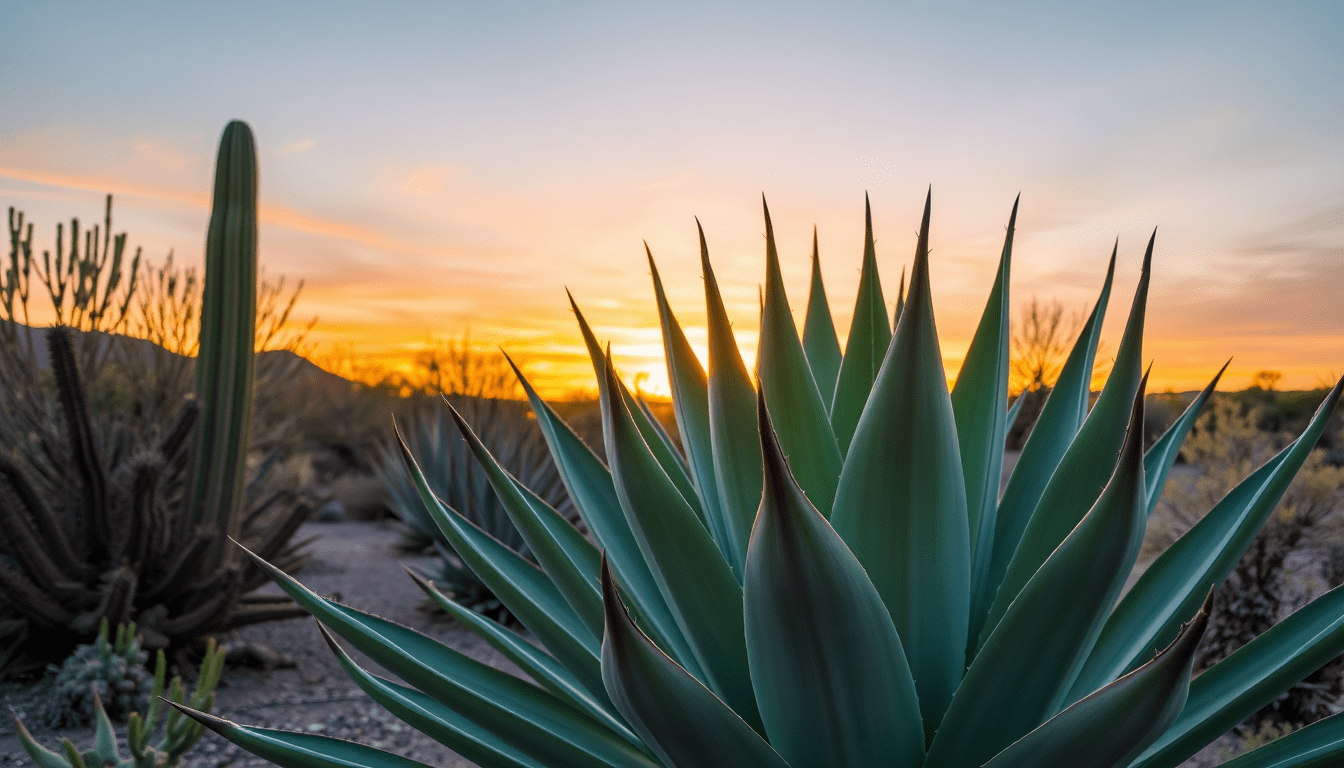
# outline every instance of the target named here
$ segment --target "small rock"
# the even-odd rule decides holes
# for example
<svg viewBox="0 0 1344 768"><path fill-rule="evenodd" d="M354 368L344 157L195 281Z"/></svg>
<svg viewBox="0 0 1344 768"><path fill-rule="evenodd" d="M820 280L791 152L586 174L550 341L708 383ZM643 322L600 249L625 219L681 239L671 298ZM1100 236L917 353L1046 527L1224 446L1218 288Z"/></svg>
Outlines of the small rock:
<svg viewBox="0 0 1344 768"><path fill-rule="evenodd" d="M344 505L339 498L332 498L319 507L315 514L317 522L334 523L343 522L346 518L346 510Z"/></svg>

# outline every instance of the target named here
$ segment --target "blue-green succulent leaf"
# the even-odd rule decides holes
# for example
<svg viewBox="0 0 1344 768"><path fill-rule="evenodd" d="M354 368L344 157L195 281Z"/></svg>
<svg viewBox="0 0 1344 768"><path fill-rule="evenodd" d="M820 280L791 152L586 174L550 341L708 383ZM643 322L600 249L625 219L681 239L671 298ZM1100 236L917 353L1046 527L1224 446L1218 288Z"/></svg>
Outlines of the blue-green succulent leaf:
<svg viewBox="0 0 1344 768"><path fill-rule="evenodd" d="M1190 430L1199 414L1212 395L1218 382L1229 364L1225 363L1209 384L1202 390L1177 419L1150 448L1145 455L1145 473L1147 480L1148 500L1148 512L1150 516L1157 503L1170 471Z"/></svg>
<svg viewBox="0 0 1344 768"><path fill-rule="evenodd" d="M1111 373L1094 407L1048 482L1024 531L993 601L981 637L982 642L1025 584L1094 503L1112 470L1124 440L1129 413L1142 375L1142 339L1155 233L1145 252L1142 272L1132 307Z"/></svg>
<svg viewBox="0 0 1344 768"><path fill-rule="evenodd" d="M954 768L982 764L1057 713L1136 560L1142 542L1147 514L1143 470L1143 386L1132 402L1126 442L1114 474L1094 506L1033 576L975 657L931 745L925 768Z"/></svg>
<svg viewBox="0 0 1344 768"><path fill-rule="evenodd" d="M1171 725L1187 699L1195 650L1203 634L1212 597L1210 592L1200 613L1186 625L1171 646L1145 665L1067 708L1010 746L985 764L983 768L1056 768L1124 768Z"/></svg>
<svg viewBox="0 0 1344 768"><path fill-rule="evenodd" d="M1224 764L1222 768L1335 768L1344 763L1344 712L1329 717L1286 735Z"/></svg>
<svg viewBox="0 0 1344 768"><path fill-rule="evenodd" d="M809 297L804 324L802 343L807 360L823 402L829 403L833 398L842 358L840 347L824 286L820 267L817 234L815 226L814 231Z"/></svg>
<svg viewBox="0 0 1344 768"><path fill-rule="evenodd" d="M915 682L927 734L933 734L964 673L970 590L970 546L965 489L955 424L935 328L928 274L928 227L931 203L926 200L908 301L845 460L830 521L864 567L891 614L906 653Z"/></svg>
<svg viewBox="0 0 1344 768"><path fill-rule="evenodd" d="M619 378L613 377L613 383L641 436L683 499L703 522L704 514L685 460L659 433L659 429L639 407L634 397ZM571 295L569 299L597 377L600 391L609 384L601 371L608 356L603 351L594 334Z"/></svg>
<svg viewBox="0 0 1344 768"><path fill-rule="evenodd" d="M612 717L613 710L604 689L589 690L567 669L544 651L511 630L458 603L442 593L427 579L408 568L407 572L430 599L450 616L474 632L547 690L620 733L625 725Z"/></svg>
<svg viewBox="0 0 1344 768"><path fill-rule="evenodd" d="M294 601L387 670L414 684L417 688L489 732L542 761L571 761L576 765L649 766L648 756L608 727L537 686L471 658L412 629L320 597L277 568L244 550Z"/></svg>
<svg viewBox="0 0 1344 768"><path fill-rule="evenodd" d="M1216 506L1154 561L1114 609L1088 662L1075 685L1074 696L1079 696L1132 668L1174 634L1177 618L1206 590L1223 582L1276 506L1322 432L1341 394L1342 379L1321 403L1303 435L1230 491Z"/></svg>
<svg viewBox="0 0 1344 768"><path fill-rule="evenodd" d="M795 477L813 505L828 515L833 503L842 460L828 414L828 406L824 403L806 360L785 292L771 219L765 207L766 243L766 276L757 362L757 371L760 389L772 410L779 439L786 453L794 458ZM880 322L885 326L885 306L879 306ZM843 363L840 378L845 378Z"/></svg>
<svg viewBox="0 0 1344 768"><path fill-rule="evenodd" d="M1105 281L1098 299L1063 367L1022 450L998 504L994 533L994 545L988 577L980 586L975 601L977 614L971 625L981 626L998 590L1011 559L1050 479L1075 437L1087 413L1093 363L1114 277L1116 253L1113 249Z"/></svg>
<svg viewBox="0 0 1344 768"><path fill-rule="evenodd" d="M594 638L600 637L602 630L601 600L597 582L597 570L601 558L595 547L557 511L521 484L501 467L458 411L445 399L451 416L486 475L500 502L549 579Z"/></svg>
<svg viewBox="0 0 1344 768"><path fill-rule="evenodd" d="M1174 724L1141 758L1135 768L1162 768L1178 765L1232 727L1268 704L1281 693L1344 652L1344 588L1336 588L1295 612L1200 675L1191 685L1190 697Z"/></svg>
<svg viewBox="0 0 1344 768"><path fill-rule="evenodd" d="M606 553L616 577L636 614L646 621L645 630L680 663L694 674L699 674L699 668L666 603L630 529L618 500L610 472L603 462L537 393L510 358L510 364L524 389L564 484L583 520L599 545Z"/></svg>
<svg viewBox="0 0 1344 768"><path fill-rule="evenodd" d="M703 229L699 230L706 298L709 348L708 395L713 463L720 495L720 505L725 517L726 556L736 578L740 581L752 525L759 503L762 485L762 469L755 404L756 393L736 342L709 258Z"/></svg>
<svg viewBox="0 0 1344 768"><path fill-rule="evenodd" d="M620 503L647 563L706 677L702 681L753 726L759 723L749 677L743 632L742 589L700 520L680 498L637 431L625 406L615 395L615 372L608 360L606 371L608 382L602 401L605 443Z"/></svg>
<svg viewBox="0 0 1344 768"><path fill-rule="evenodd" d="M916 766L924 755L923 729L913 678L889 612L859 562L798 486L774 433L763 397L759 405L766 478L762 503L749 547L744 592L747 646L756 696L771 744L791 765L845 768L853 766Z"/></svg>
<svg viewBox="0 0 1344 768"><path fill-rule="evenodd" d="M890 343L892 334L876 262L870 202L865 194L865 241L859 285L852 319L836 385L829 399L831 422L841 453L847 453L858 422Z"/></svg>
<svg viewBox="0 0 1344 768"><path fill-rule="evenodd" d="M339 645L324 626L319 623L323 638L351 679L371 698L401 720L478 764L506 766L510 768L543 768L543 764L534 760L502 739L477 727L470 721L422 692L393 682L370 673L358 665Z"/></svg>
<svg viewBox="0 0 1344 768"><path fill-rule="evenodd" d="M284 768L430 768L424 764L395 754L354 742L314 734L298 733L239 725L225 719L178 704L174 702L173 706L210 730L251 753ZM486 763L487 768L510 766L508 762Z"/></svg>
<svg viewBox="0 0 1344 768"><path fill-rule="evenodd" d="M602 649L602 666L608 694L626 720L668 768L719 768L736 765L745 768L790 768L751 725L706 686L673 661L633 624L626 612L604 563L603 581L606 628Z"/></svg>
<svg viewBox="0 0 1344 768"><path fill-rule="evenodd" d="M1009 318L1009 284L1012 246L1018 203L1015 199L1010 217L996 277L980 321L950 395L956 424L966 488L972 558L971 579L973 600L983 599L990 576L1004 449L1009 425L1003 405L1007 401L1008 387L1010 327ZM972 605L972 622L968 629L968 642L973 645L980 632L980 621L989 607Z"/></svg>

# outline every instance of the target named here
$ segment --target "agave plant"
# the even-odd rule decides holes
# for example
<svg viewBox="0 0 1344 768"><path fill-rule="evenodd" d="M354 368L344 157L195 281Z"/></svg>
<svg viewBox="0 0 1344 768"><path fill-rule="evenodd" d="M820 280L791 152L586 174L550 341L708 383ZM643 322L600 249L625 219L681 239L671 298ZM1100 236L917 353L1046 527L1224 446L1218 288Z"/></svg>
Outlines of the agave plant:
<svg viewBox="0 0 1344 768"><path fill-rule="evenodd" d="M1191 661L1206 620L1211 591L1223 581L1320 435L1344 385L1334 387L1300 438L1245 479L1120 595L1170 465L1213 383L1145 454L1141 436L1144 387L1141 347L1153 244L1151 240L1111 376L1089 411L1089 377L1114 273L1114 251L1103 289L1002 495L998 493L1007 414L1009 270L1016 204L989 301L954 387L947 389L930 298L927 200L907 294L893 333L886 316L869 222L854 321L842 356L822 311L799 339L785 294L769 216L756 384L739 355L701 236L709 334L708 373L695 357L652 270L682 450L638 408L580 315L602 395L606 453L605 464L523 383L565 483L593 537L592 542L499 466L461 417L456 420L540 566L534 566L435 499L409 451L402 452L428 509L457 551L525 625L539 645L459 609L453 612L532 678L524 680L486 666L405 627L319 597L272 567L272 577L323 624L409 684L365 672L328 633L331 648L363 690L398 716L483 766L802 766L1158 768L1177 764L1344 649L1344 590L1330 591L1191 682ZM280 765L409 767L414 762L351 742L249 727L193 712L221 735ZM1337 765L1344 757L1344 718L1331 717L1237 759L1236 767ZM818 270L813 270L812 303L824 301Z"/></svg>
<svg viewBox="0 0 1344 768"><path fill-rule="evenodd" d="M411 451L422 460L427 484L440 501L513 550L533 560L524 541L446 410L417 410L407 421L402 435ZM452 396L447 399L457 411L467 414L481 439L502 466L567 518L574 518L574 509L536 423L528 418L527 404L494 398ZM454 600L499 622L511 621L511 615L489 588L466 566L425 508L415 484L407 474L399 451L383 445L375 468L390 494L394 512L407 527L406 535L409 545L417 549L434 546L440 553L441 563L436 581Z"/></svg>
<svg viewBox="0 0 1344 768"><path fill-rule="evenodd" d="M129 415L101 437L89 404L71 329L59 324L45 332L59 410L49 418L62 426L64 440L38 439L36 446L7 445L0 449L0 627L0 669L24 647L40 657L58 658L80 641L91 639L102 621L139 624L146 648L178 647L202 634L301 613L285 598L245 595L267 579L243 560L228 538L247 539L279 559L281 567L295 568L303 558L288 542L306 513L286 491L261 497L262 485L244 483L252 406L256 279L256 165L254 141L247 125L236 121L226 128L220 147L212 217L206 244L206 270L195 396L186 399L174 424L155 440L139 445ZM124 236L118 236L116 257L119 261ZM16 229L11 241L21 247ZM0 407L20 407L15 400Z"/></svg>

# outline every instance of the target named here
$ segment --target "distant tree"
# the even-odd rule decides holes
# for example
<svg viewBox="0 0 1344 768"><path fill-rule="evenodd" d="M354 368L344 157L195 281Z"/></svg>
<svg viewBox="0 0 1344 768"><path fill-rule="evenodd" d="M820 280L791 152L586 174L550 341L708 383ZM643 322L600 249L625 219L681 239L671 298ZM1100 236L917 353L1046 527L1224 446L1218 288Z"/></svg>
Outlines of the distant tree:
<svg viewBox="0 0 1344 768"><path fill-rule="evenodd" d="M1064 306L1057 300L1043 301L1034 296L1022 308L1019 322L1014 324L1011 333L1010 391L1015 393L1034 392L1051 387L1058 376L1071 339L1078 323L1074 320L1067 331L1063 328Z"/></svg>
<svg viewBox="0 0 1344 768"><path fill-rule="evenodd" d="M1271 370L1260 370L1253 375L1252 380L1252 387L1267 391L1265 392L1275 391L1277 385L1282 378L1282 372Z"/></svg>

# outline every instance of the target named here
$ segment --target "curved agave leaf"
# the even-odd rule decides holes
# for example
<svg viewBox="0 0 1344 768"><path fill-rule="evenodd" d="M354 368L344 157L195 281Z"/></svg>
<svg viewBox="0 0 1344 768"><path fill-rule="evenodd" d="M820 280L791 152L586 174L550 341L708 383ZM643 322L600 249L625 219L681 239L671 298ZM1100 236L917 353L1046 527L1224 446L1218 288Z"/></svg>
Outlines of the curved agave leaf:
<svg viewBox="0 0 1344 768"><path fill-rule="evenodd" d="M429 768L425 764L388 752L353 742L314 734L296 733L239 725L225 719L169 701L181 712L212 731L252 753L285 768Z"/></svg>
<svg viewBox="0 0 1344 768"><path fill-rule="evenodd" d="M1095 502L1110 473L1124 440L1128 415L1142 375L1142 338L1155 232L1145 251L1142 272L1132 307L1112 371L1094 407L1053 473L1023 533L990 609L981 637L982 642L1028 580Z"/></svg>
<svg viewBox="0 0 1344 768"><path fill-rule="evenodd" d="M759 503L762 485L762 468L755 408L756 393L734 337L709 258L704 233L697 220L706 298L709 351L708 394L713 462L724 516L728 545L725 549L733 555L727 560L740 583L751 528Z"/></svg>
<svg viewBox="0 0 1344 768"><path fill-rule="evenodd" d="M832 401L842 360L841 352L820 269L817 233L815 225L814 232L809 297L805 317L802 343L807 360L823 402Z"/></svg>
<svg viewBox="0 0 1344 768"><path fill-rule="evenodd" d="M1336 714L1282 737L1224 764L1222 768L1333 768L1344 762L1344 714Z"/></svg>
<svg viewBox="0 0 1344 768"><path fill-rule="evenodd" d="M763 199L766 230L766 278L761 316L761 330L757 362L758 386L775 413L779 439L787 454L796 457L796 479L814 505L828 514L833 502L842 459L825 405L809 369L785 293L771 220ZM885 324L885 308L881 307L882 323ZM845 377L843 363L840 378Z"/></svg>
<svg viewBox="0 0 1344 768"><path fill-rule="evenodd" d="M376 662L466 718L476 725L541 761L593 766L614 765L649 767L649 757L612 730L539 687L484 664L411 629L318 596L287 575L243 549L297 603Z"/></svg>
<svg viewBox="0 0 1344 768"><path fill-rule="evenodd" d="M1012 246L1018 203L1014 200L997 274L982 316L950 395L956 424L966 488L971 542L971 579L973 600L983 600L992 558L1004 448L1009 423L1003 405L1007 400L1010 331L1009 314L1009 283ZM972 622L968 631L968 645L977 639L981 628L979 619L989 607L972 605Z"/></svg>
<svg viewBox="0 0 1344 768"><path fill-rule="evenodd" d="M1320 436L1344 388L1344 379L1323 400L1302 436L1233 489L1210 512L1158 557L1117 605L1074 689L1077 696L1137 665L1148 651L1173 635L1176 618L1192 604L1198 593L1223 582L1271 513Z"/></svg>
<svg viewBox="0 0 1344 768"><path fill-rule="evenodd" d="M1075 437L1087 414L1092 368L1115 272L1116 250L1113 250L1101 292L1068 357L1023 448L998 505L994 534L994 546L987 580L980 585L976 602L978 615L972 619L972 625L983 626L984 618L993 602L1011 559L1050 479Z"/></svg>
<svg viewBox="0 0 1344 768"><path fill-rule="evenodd" d="M1211 381L1187 407L1177 419L1149 449L1145 456L1145 470L1148 498L1148 513L1150 517L1158 501L1170 471L1190 430L1201 411L1212 395L1220 378L1230 363L1230 358Z"/></svg>
<svg viewBox="0 0 1344 768"><path fill-rule="evenodd" d="M765 461L765 489L748 554L744 591L747 646L756 696L771 744L791 765L845 768L860 766L916 766L924 755L924 740L918 700L904 651L888 611L859 562L795 482L761 396L758 407Z"/></svg>
<svg viewBox="0 0 1344 768"><path fill-rule="evenodd" d="M598 641L541 569L484 532L455 510L441 503L429 489L417 464L404 443L399 443L404 461L425 506L455 551L497 597L541 642L543 646L590 688L599 687Z"/></svg>
<svg viewBox="0 0 1344 768"><path fill-rule="evenodd" d="M931 198L926 200L908 301L842 469L831 523L863 565L889 609L915 678L926 734L932 736L964 673L970 590L970 554L965 489L955 425L934 323L928 275L928 231Z"/></svg>
<svg viewBox="0 0 1344 768"><path fill-rule="evenodd" d="M605 695L605 689L589 690L571 672L552 657L514 632L451 599L438 590L431 581L407 567L408 574L433 602L453 618L471 630L516 665L526 674L557 697L564 699L620 733L626 727L611 716L614 711Z"/></svg>
<svg viewBox="0 0 1344 768"><path fill-rule="evenodd" d="M858 290L844 354L830 407L832 426L842 454L847 453L856 427L891 340L892 332L887 319L887 312L876 262L870 203L865 193L865 242Z"/></svg>
<svg viewBox="0 0 1344 768"><path fill-rule="evenodd" d="M1072 768L1122 768L1169 727L1186 701L1195 651L1206 625L1213 594L1211 590L1201 610L1184 628L1176 640L1150 662L1071 706L1025 736L985 764L984 768L1040 768L1044 766L1068 766Z"/></svg>
<svg viewBox="0 0 1344 768"><path fill-rule="evenodd" d="M1113 476L1091 510L1033 576L974 659L931 745L925 768L957 768L980 765L1058 712L1075 675L1085 660L1138 555L1147 518L1143 468L1143 385L1132 402L1126 442ZM1023 669L1032 670L1024 680Z"/></svg>
<svg viewBox="0 0 1344 768"><path fill-rule="evenodd" d="M560 514L520 483L501 467L458 411L444 399L452 418L477 460L505 510L552 583L595 638L602 633L601 599L596 577L600 556L591 543Z"/></svg>
<svg viewBox="0 0 1344 768"><path fill-rule="evenodd" d="M1141 758L1134 768L1160 768L1178 765L1207 744L1344 651L1344 588L1336 588L1300 609L1200 675L1191 685L1190 698L1174 724Z"/></svg>
<svg viewBox="0 0 1344 768"><path fill-rule="evenodd" d="M706 677L702 681L754 726L759 722L749 677L743 634L741 588L698 517L681 499L640 436L625 405L616 398L616 375L608 358L605 373L607 380L602 402L605 440L619 500L646 561L650 564L660 588Z"/></svg>
<svg viewBox="0 0 1344 768"><path fill-rule="evenodd" d="M645 620L645 628L678 662L698 676L702 674L642 554L621 508L609 470L592 451L536 392L522 373L506 355L528 398L563 482L589 530L606 553L613 569L635 612Z"/></svg>
<svg viewBox="0 0 1344 768"><path fill-rule="evenodd" d="M610 355L605 354L571 294L569 299L597 377L600 393L610 383L619 395L642 439L656 458L663 471L670 479L677 491L700 519L704 523L704 513L684 459L659 435L659 430L638 406L636 400L617 376L609 382L602 372Z"/></svg>
<svg viewBox="0 0 1344 768"><path fill-rule="evenodd" d="M368 695L399 719L478 764L511 768L544 768L544 764L537 762L502 739L473 727L470 721L421 692L374 675L363 669L340 647L327 628L319 622L318 626L325 641L351 679Z"/></svg>
<svg viewBox="0 0 1344 768"><path fill-rule="evenodd" d="M729 765L756 768L790 768L762 737L732 708L672 660L635 626L625 611L604 560L602 578L606 625L602 649L603 674L609 696L634 730L669 768L718 768Z"/></svg>

